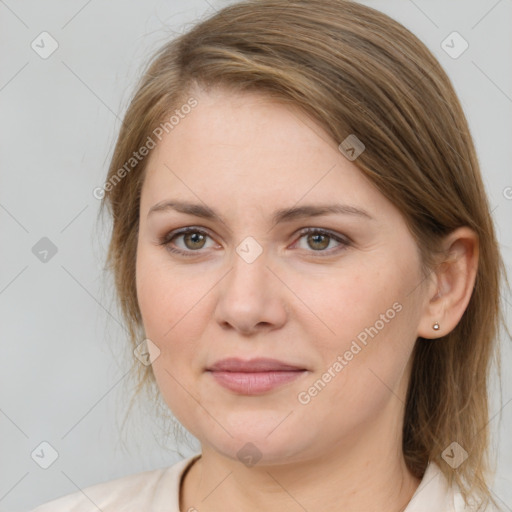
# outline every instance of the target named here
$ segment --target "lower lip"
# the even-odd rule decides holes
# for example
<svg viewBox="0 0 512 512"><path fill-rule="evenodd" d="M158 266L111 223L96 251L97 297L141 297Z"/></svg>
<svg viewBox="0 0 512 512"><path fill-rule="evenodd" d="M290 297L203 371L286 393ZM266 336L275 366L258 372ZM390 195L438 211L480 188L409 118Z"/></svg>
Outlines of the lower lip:
<svg viewBox="0 0 512 512"><path fill-rule="evenodd" d="M256 372L252 373L246 372L208 371L218 383L229 390L246 395L254 395L264 393L296 379L304 374L306 370L299 370L295 371L278 371Z"/></svg>

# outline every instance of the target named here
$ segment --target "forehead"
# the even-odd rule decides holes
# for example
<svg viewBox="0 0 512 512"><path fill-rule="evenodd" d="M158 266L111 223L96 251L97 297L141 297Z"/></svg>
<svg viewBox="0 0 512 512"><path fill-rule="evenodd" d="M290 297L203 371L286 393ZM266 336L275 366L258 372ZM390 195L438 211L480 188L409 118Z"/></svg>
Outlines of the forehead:
<svg viewBox="0 0 512 512"><path fill-rule="evenodd" d="M348 160L338 149L338 145L319 124L295 107L258 93L236 93L217 89L194 93L198 105L165 135L149 156L143 191L143 205L146 209L169 196L206 201L213 207L212 201L220 209L235 205L246 208L275 208L276 203L286 206L303 201L307 203L321 200L373 206L382 209L386 200L368 180L354 163Z"/></svg>
<svg viewBox="0 0 512 512"><path fill-rule="evenodd" d="M259 153L259 160L268 160L270 156L276 156L293 161L297 155L306 151L319 150L328 140L333 149L337 147L336 142L329 137L320 126L296 106L256 92L234 92L223 89L214 89L207 92L201 90L196 96L198 104L166 138L169 144L189 149L193 148L212 152L229 154L233 158Z"/></svg>

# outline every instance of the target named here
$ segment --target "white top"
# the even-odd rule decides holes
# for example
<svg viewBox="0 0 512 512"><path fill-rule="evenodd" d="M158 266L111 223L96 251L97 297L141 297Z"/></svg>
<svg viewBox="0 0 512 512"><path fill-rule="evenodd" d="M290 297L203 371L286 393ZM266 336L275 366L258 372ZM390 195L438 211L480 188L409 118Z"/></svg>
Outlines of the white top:
<svg viewBox="0 0 512 512"><path fill-rule="evenodd" d="M170 467L138 473L91 486L46 503L32 510L31 512L99 512L159 512L179 512L179 492L182 477L186 469L202 454L198 453L176 463ZM455 488L449 489L445 478L437 464L431 461L427 468L420 484L404 512L466 512L470 509L464 507L463 498ZM487 512L495 511L495 508L486 508Z"/></svg>

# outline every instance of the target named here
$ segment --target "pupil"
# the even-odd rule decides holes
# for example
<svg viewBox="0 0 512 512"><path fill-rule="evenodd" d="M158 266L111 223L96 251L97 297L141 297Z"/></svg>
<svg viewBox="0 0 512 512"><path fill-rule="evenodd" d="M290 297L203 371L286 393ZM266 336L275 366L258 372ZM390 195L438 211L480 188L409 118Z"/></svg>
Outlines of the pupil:
<svg viewBox="0 0 512 512"><path fill-rule="evenodd" d="M191 239L192 243L192 244L196 244L201 241L202 235L198 233L193 233L188 235L189 239Z"/></svg>
<svg viewBox="0 0 512 512"><path fill-rule="evenodd" d="M321 245L321 249L325 248L328 244L328 241L326 245L325 241L328 239L328 236L320 234L310 236L314 239L314 243L320 243ZM322 242L318 239L322 239L322 238L324 239L324 243L322 245Z"/></svg>

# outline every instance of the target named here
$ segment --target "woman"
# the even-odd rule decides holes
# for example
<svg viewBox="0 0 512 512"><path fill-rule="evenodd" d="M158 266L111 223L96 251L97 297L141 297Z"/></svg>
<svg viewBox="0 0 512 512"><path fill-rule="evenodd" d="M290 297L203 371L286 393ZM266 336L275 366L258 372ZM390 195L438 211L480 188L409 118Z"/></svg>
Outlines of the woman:
<svg viewBox="0 0 512 512"><path fill-rule="evenodd" d="M218 511L222 510L423 511L496 510L489 488L487 380L500 324L500 280L505 274L467 121L448 78L427 48L403 26L376 10L344 0L252 0L229 6L163 47L150 63L125 116L102 194L114 222L108 258L138 360L141 390L156 385L173 414L201 443L201 451L169 468L142 473L99 484L37 508L37 512L73 510Z"/></svg>

